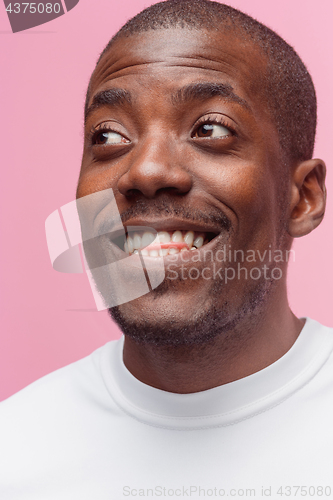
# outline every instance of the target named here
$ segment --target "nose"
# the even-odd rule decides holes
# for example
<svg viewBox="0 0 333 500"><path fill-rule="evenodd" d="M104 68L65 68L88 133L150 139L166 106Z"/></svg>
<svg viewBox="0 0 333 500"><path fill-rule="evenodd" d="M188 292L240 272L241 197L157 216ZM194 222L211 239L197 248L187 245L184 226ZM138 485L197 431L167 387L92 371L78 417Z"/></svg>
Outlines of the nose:
<svg viewBox="0 0 333 500"><path fill-rule="evenodd" d="M129 168L120 178L118 182L118 189L120 193L127 197L141 194L148 198L155 198L160 192L167 191L172 192L175 194L185 194L190 191L192 184L192 179L190 174L181 162L181 155L176 145L167 140L165 136L159 139L156 136L146 140L143 144L134 147L133 156Z"/></svg>

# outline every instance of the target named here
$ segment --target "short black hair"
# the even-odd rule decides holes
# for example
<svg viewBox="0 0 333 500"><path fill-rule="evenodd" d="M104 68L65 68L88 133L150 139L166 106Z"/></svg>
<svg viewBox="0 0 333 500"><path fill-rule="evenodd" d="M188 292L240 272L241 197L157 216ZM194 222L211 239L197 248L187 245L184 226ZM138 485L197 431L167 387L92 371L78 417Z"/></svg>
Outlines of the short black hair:
<svg viewBox="0 0 333 500"><path fill-rule="evenodd" d="M280 145L284 154L289 161L297 160L302 161L312 158L314 145L317 116L317 107L315 89L311 78L303 62L293 48L276 33L261 23L244 13L227 5L209 0L167 0L153 5L145 9L127 22L115 35L109 42L99 57L97 64L106 52L112 49L113 43L121 37L126 37L152 30L174 28L206 29L210 31L231 31L244 40L252 42L262 49L267 59L267 70L263 78L261 91L266 101L279 135ZM86 103L87 108L89 88Z"/></svg>

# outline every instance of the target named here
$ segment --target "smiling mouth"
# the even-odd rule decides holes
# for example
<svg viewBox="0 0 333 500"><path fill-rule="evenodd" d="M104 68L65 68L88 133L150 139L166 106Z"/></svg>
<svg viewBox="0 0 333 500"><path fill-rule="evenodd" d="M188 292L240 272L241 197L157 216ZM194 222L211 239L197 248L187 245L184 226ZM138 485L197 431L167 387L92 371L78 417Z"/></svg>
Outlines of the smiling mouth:
<svg viewBox="0 0 333 500"><path fill-rule="evenodd" d="M198 232L190 230L175 230L171 231L159 231L157 234L158 238L157 240L156 235L151 232L140 232L140 231L132 233L126 237L125 241L123 240L121 248L129 255L141 253L143 256L158 257L163 257L169 255L177 254L186 251L195 251L211 241L219 233L205 232Z"/></svg>

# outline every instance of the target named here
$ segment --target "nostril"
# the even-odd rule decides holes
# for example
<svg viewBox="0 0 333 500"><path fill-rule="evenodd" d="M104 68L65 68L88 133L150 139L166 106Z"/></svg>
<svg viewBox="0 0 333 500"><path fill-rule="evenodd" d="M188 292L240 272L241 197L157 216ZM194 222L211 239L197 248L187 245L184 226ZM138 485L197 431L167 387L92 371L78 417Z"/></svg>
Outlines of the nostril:
<svg viewBox="0 0 333 500"><path fill-rule="evenodd" d="M137 189L130 189L125 193L121 193L124 194L126 197L131 198L137 198L142 197L143 194L146 198L154 198L159 197L164 195L162 194L169 194L175 196L183 196L188 194L183 192L177 188L171 187L167 187L165 188L161 188L155 191L151 194L147 193L147 190L143 193L141 190Z"/></svg>
<svg viewBox="0 0 333 500"><path fill-rule="evenodd" d="M156 191L156 194L162 193L183 194L184 194L179 188L175 187L164 187L166 188L161 188Z"/></svg>
<svg viewBox="0 0 333 500"><path fill-rule="evenodd" d="M184 168L170 161L165 161L160 158L159 161L152 161L146 158L144 152L132 160L131 166L128 169L118 180L118 191L125 196L135 196L139 192L147 198L154 198L158 192L167 192L177 194L189 192L192 186L192 177Z"/></svg>
<svg viewBox="0 0 333 500"><path fill-rule="evenodd" d="M131 197L135 197L139 195L141 195L143 194L139 191L141 190L135 189L129 189L125 194L126 196Z"/></svg>

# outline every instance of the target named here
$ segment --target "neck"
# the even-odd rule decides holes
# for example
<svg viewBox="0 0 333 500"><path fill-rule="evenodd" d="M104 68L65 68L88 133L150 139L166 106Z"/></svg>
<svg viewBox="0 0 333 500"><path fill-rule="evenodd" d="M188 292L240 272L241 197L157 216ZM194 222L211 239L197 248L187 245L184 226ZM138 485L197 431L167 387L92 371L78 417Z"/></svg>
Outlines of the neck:
<svg viewBox="0 0 333 500"><path fill-rule="evenodd" d="M192 393L207 390L243 378L261 370L279 359L290 349L297 338L305 322L296 318L289 308L285 292L282 298L271 301L264 310L258 314L247 317L237 324L233 330L219 336L211 342L203 346L187 346L169 347L138 343L129 337L125 336L123 359L126 367L137 379L146 384L165 391L176 393Z"/></svg>

